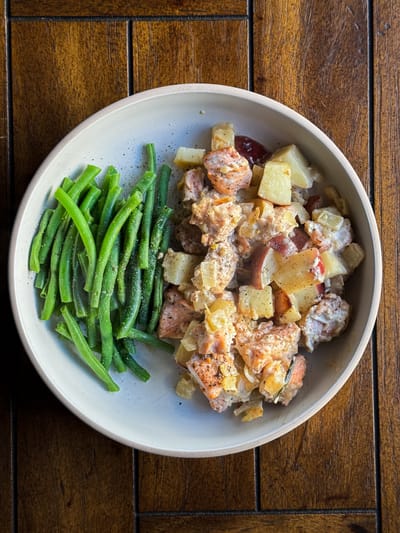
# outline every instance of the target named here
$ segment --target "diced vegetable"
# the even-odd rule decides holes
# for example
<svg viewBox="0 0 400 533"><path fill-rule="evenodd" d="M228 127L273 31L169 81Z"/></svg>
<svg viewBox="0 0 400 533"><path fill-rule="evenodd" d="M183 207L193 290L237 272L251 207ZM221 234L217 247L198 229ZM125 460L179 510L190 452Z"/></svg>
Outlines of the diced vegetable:
<svg viewBox="0 0 400 533"><path fill-rule="evenodd" d="M287 162L269 161L265 164L263 176L258 189L258 195L262 198L278 205L289 205L291 201L291 171L290 166Z"/></svg>

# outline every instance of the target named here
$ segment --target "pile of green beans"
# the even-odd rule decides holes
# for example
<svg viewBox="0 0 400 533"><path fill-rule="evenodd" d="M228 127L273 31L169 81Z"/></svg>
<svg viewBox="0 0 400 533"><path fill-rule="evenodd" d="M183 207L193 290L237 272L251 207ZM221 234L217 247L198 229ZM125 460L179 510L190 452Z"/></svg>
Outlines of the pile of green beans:
<svg viewBox="0 0 400 533"><path fill-rule="evenodd" d="M174 210L166 204L171 168L163 163L157 171L155 145L149 142L146 146L147 167L132 188L128 196L124 196L119 173L115 167L109 166L100 180L101 168L89 163L76 179L65 178L54 194L55 206L44 210L30 248L29 269L36 273L35 286L42 300L39 318L55 321L55 331L74 346L76 352L109 391L118 391L119 387L110 375L110 369L120 372L130 371L142 381L147 381L151 374L135 360L137 341L173 353L174 346L157 338L156 331L163 300L163 285L162 258L168 247L170 231L169 220Z"/></svg>

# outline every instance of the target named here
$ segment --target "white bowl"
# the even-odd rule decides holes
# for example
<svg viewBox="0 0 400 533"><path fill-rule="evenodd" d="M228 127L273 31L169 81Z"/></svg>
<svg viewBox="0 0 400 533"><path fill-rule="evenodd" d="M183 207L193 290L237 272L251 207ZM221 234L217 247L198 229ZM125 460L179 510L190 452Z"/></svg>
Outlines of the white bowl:
<svg viewBox="0 0 400 533"><path fill-rule="evenodd" d="M242 89L210 84L182 84L146 91L123 99L94 114L69 133L50 153L35 174L21 202L13 229L9 258L10 297L16 324L24 346L34 366L52 392L76 415L92 427L118 442L139 449L163 455L190 457L219 456L243 451L268 442L289 432L314 415L335 396L353 372L364 352L374 327L380 298L382 271L380 240L372 208L363 186L346 157L326 135L306 119L287 107L271 99ZM346 296L353 306L353 315L350 327L340 338L320 346L314 354L308 356L309 368L303 389L288 407L268 406L263 417L244 424L230 411L220 414L213 412L200 392L190 400L181 400L174 391L178 372L171 355L141 347L138 359L151 373L151 380L143 384L128 371L122 375L112 374L122 389L117 393L107 392L99 382L57 337L50 325L38 319L38 299L33 285L34 277L28 270L28 255L31 241L48 198L67 174L73 178L86 163L93 163L104 169L110 164L116 166L128 184L135 179L142 164L144 143L154 141L159 161L171 163L177 146L208 146L211 125L219 121L231 121L239 134L251 136L271 149L281 144L297 143L309 160L321 168L326 177L348 201L351 208L351 217L359 242L366 252L366 259L348 284Z"/></svg>

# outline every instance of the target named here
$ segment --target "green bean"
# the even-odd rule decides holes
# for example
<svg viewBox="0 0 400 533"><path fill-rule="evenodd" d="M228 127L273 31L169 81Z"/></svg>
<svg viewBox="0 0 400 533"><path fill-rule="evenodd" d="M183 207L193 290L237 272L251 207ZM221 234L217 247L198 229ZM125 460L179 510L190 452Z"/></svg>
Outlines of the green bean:
<svg viewBox="0 0 400 533"><path fill-rule="evenodd" d="M92 307L97 308L99 304L102 282L105 267L111 252L113 244L122 227L131 213L141 202L144 194L155 178L155 173L145 172L134 187L130 196L113 218L104 236L100 249L96 267L90 302Z"/></svg>
<svg viewBox="0 0 400 533"><path fill-rule="evenodd" d="M77 230L75 225L71 224L68 230L63 244L59 266L59 289L61 302L65 303L69 303L73 301L72 279L72 256ZM93 185L89 185L88 189L80 205L81 212L89 224L92 219L91 211L102 191L97 187Z"/></svg>
<svg viewBox="0 0 400 533"><path fill-rule="evenodd" d="M140 267L139 267L137 258L134 254L130 260L128 266L128 294L126 298L126 302L120 313L121 317L120 321L120 325L116 333L117 339L123 338L131 327L135 325L136 319L139 311L141 299L141 281L142 275Z"/></svg>
<svg viewBox="0 0 400 533"><path fill-rule="evenodd" d="M97 320L98 322L98 309L92 308L94 307L90 307L86 319L86 325L87 331L88 343L91 348L95 348L98 343L98 338L99 334Z"/></svg>
<svg viewBox="0 0 400 533"><path fill-rule="evenodd" d="M55 331L61 336L66 339L70 341L72 341L72 338L70 334L67 326L65 322L63 321L61 321L57 323L55 327Z"/></svg>
<svg viewBox="0 0 400 533"><path fill-rule="evenodd" d="M44 303L41 311L40 318L42 320L49 320L53 313L57 302L58 287L57 280L57 276L53 274L53 275L50 274L49 280L46 286L46 290L44 299Z"/></svg>
<svg viewBox="0 0 400 533"><path fill-rule="evenodd" d="M126 297L125 276L128 263L135 247L138 232L142 216L142 211L137 207L130 215L127 221L124 233L124 240L118 269L117 280L117 288L118 300L122 306L125 304Z"/></svg>
<svg viewBox="0 0 400 533"><path fill-rule="evenodd" d="M92 286L96 265L97 256L94 238L89 226L84 216L75 202L69 195L60 188L58 188L55 193L55 197L64 207L75 224L81 237L83 243L88 256L88 271L84 288L89 292Z"/></svg>
<svg viewBox="0 0 400 533"><path fill-rule="evenodd" d="M97 229L96 242L97 249L99 250L101 244L104 237L106 231L113 216L116 203L122 191L122 187L117 185L110 188L106 196L100 216L98 227Z"/></svg>
<svg viewBox="0 0 400 533"><path fill-rule="evenodd" d="M151 378L150 373L143 367L127 352L122 352L121 355L123 361L136 377L138 377L141 381L146 382Z"/></svg>
<svg viewBox="0 0 400 533"><path fill-rule="evenodd" d="M131 328L126 335L126 337L132 339L137 340L143 343L148 344L154 347L162 349L171 353L172 353L176 350L173 345L161 340L156 336L135 328Z"/></svg>
<svg viewBox="0 0 400 533"><path fill-rule="evenodd" d="M29 269L37 273L40 271L40 263L39 256L41 248L42 243L43 235L48 224L50 218L55 209L47 208L43 213L40 219L39 226L38 230L32 241L31 246L29 258Z"/></svg>
<svg viewBox="0 0 400 533"><path fill-rule="evenodd" d="M73 301L72 280L72 258L73 248L77 231L75 226L72 223L69 227L65 237L60 258L58 274L60 298L62 303L69 303Z"/></svg>
<svg viewBox="0 0 400 533"><path fill-rule="evenodd" d="M141 301L141 305L139 313L139 323L143 325L147 324L151 297L153 289L155 269L157 262L157 258L164 228L173 211L169 206L163 206L154 224L152 231L150 242L149 265L148 269L143 271L143 277Z"/></svg>
<svg viewBox="0 0 400 533"><path fill-rule="evenodd" d="M97 358L88 344L77 322L65 304L60 308L60 310L68 329L70 335L73 342L76 347L78 352L83 360L101 381L106 385L108 390L114 392L119 391L119 387L113 380L101 363Z"/></svg>
<svg viewBox="0 0 400 533"><path fill-rule="evenodd" d="M158 324L163 302L164 286L162 259L159 259L156 264L154 278L152 309L151 315L147 329L146 329L148 333L154 333L155 330ZM160 246L159 252L163 257L166 251L167 251L170 239L171 230L171 226L166 226L163 235Z"/></svg>
<svg viewBox="0 0 400 533"><path fill-rule="evenodd" d="M59 286L58 281L58 273L60 258L65 237L70 223L70 219L65 219L58 227L51 250L49 280L47 287L46 294L40 317L43 320L49 320L54 311L56 306Z"/></svg>
<svg viewBox="0 0 400 533"><path fill-rule="evenodd" d="M140 238L138 252L138 262L141 269L145 269L148 268L149 260L149 242L153 215L155 202L155 180L148 189L146 193L145 202L144 200L143 216L140 229ZM155 174L156 170L156 163L155 148L153 143L148 143L146 146L148 161L148 171Z"/></svg>
<svg viewBox="0 0 400 533"><path fill-rule="evenodd" d="M158 179L158 184L156 200L155 205L155 212L154 210L155 217L157 217L162 207L167 204L169 182L172 170L167 164L163 163L160 168Z"/></svg>
<svg viewBox="0 0 400 533"><path fill-rule="evenodd" d="M102 365L108 370L112 361L114 348L113 335L113 328L111 318L110 304L115 285L118 268L119 248L120 237L118 236L114 243L110 257L105 269L103 280L102 291L98 312L99 325L101 340Z"/></svg>
<svg viewBox="0 0 400 533"><path fill-rule="evenodd" d="M73 247L72 256L72 289L73 301L75 310L75 314L77 318L83 318L87 316L88 312L87 293L82 290L83 283L81 274L82 274L78 257L79 249L82 244L80 236L78 232L75 227L75 239Z"/></svg>
<svg viewBox="0 0 400 533"><path fill-rule="evenodd" d="M122 373L126 371L127 367L122 356L115 343L113 345L113 352L112 361L113 365L117 372Z"/></svg>
<svg viewBox="0 0 400 533"><path fill-rule="evenodd" d="M35 278L34 285L36 289L42 290L45 286L47 278L48 273L47 268L40 268L39 272L36 273Z"/></svg>
<svg viewBox="0 0 400 533"><path fill-rule="evenodd" d="M120 342L122 345L120 351L122 359L126 365L136 377L138 377L141 381L146 382L151 378L150 373L135 360L134 355L136 352L135 341L129 338L125 338Z"/></svg>
<svg viewBox="0 0 400 533"><path fill-rule="evenodd" d="M79 177L73 182L67 178L66 178L61 186L62 189L69 193L73 201L77 201L81 193L94 179L101 169L99 167L92 165L87 165ZM44 263L50 250L54 238L65 211L63 206L57 205L48 224L42 240L42 245L39 258L42 265Z"/></svg>
<svg viewBox="0 0 400 533"><path fill-rule="evenodd" d="M155 147L154 143L147 143L145 146L148 163L147 166L148 171L154 173L156 172L156 158Z"/></svg>
<svg viewBox="0 0 400 533"><path fill-rule="evenodd" d="M79 206L85 218L89 225L91 225L94 219L91 213L91 211L98 200L101 194L101 189L94 185L90 185L88 188L84 198Z"/></svg>
<svg viewBox="0 0 400 533"><path fill-rule="evenodd" d="M111 187L119 185L120 178L120 174L114 166L111 165L107 167L106 173L102 181L101 186L102 194L97 205L98 209L98 218L100 217L108 191Z"/></svg>

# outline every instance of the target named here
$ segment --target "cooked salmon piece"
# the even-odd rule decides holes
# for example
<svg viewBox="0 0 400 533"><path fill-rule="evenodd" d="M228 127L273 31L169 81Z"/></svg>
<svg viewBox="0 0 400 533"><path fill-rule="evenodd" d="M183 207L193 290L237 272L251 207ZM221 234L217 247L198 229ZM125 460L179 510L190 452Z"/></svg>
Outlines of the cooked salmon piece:
<svg viewBox="0 0 400 533"><path fill-rule="evenodd" d="M240 205L234 202L233 198L229 196L223 195L215 191L204 191L201 195L200 199L192 204L192 214L189 221L200 229L202 233L201 242L204 246L209 246L215 243L224 241L233 233L241 218L242 214L242 210Z"/></svg>
<svg viewBox="0 0 400 533"><path fill-rule="evenodd" d="M350 305L337 294L330 293L325 295L319 303L311 307L298 323L301 330L301 345L305 346L311 353L319 343L329 341L343 332L347 326L350 314Z"/></svg>
<svg viewBox="0 0 400 533"><path fill-rule="evenodd" d="M201 315L195 311L193 307L182 295L176 287L171 287L166 290L158 327L158 336L161 338L182 339L189 324L192 320L200 317Z"/></svg>
<svg viewBox="0 0 400 533"><path fill-rule="evenodd" d="M218 412L223 412L234 403L245 402L249 400L252 391L256 388L257 384L250 386L244 376L239 373L235 357L232 353L224 354L203 355L196 353L191 358L186 365L190 374L208 400L211 408Z"/></svg>
<svg viewBox="0 0 400 533"><path fill-rule="evenodd" d="M204 169L201 167L196 167L186 171L177 187L182 189L182 198L183 202L189 202L198 201L203 190L205 186L206 175Z"/></svg>
<svg viewBox="0 0 400 533"><path fill-rule="evenodd" d="M212 151L206 154L204 158L203 163L207 171L207 175L215 190L224 194L235 195L238 190L249 187L252 177L252 172L248 160L240 154L234 147L230 146L219 150Z"/></svg>
<svg viewBox="0 0 400 533"><path fill-rule="evenodd" d="M198 227L194 225L189 222L190 217L186 217L175 227L175 236L178 242L181 244L182 248L186 253L198 255L202 255L206 253L206 247L201 243L201 239L202 235L201 231Z"/></svg>
<svg viewBox="0 0 400 533"><path fill-rule="evenodd" d="M236 334L235 345L247 366L256 374L262 371L265 366L273 360L281 360L288 370L292 356L298 352L298 343L300 339L300 329L296 323L275 326L272 321L257 323L242 317L238 321L236 327Z"/></svg>
<svg viewBox="0 0 400 533"><path fill-rule="evenodd" d="M224 389L224 382L226 377L238 375L234 363L234 359L232 353L218 354L201 354L195 353L186 364L188 370L200 387L202 391L209 400L217 398Z"/></svg>

